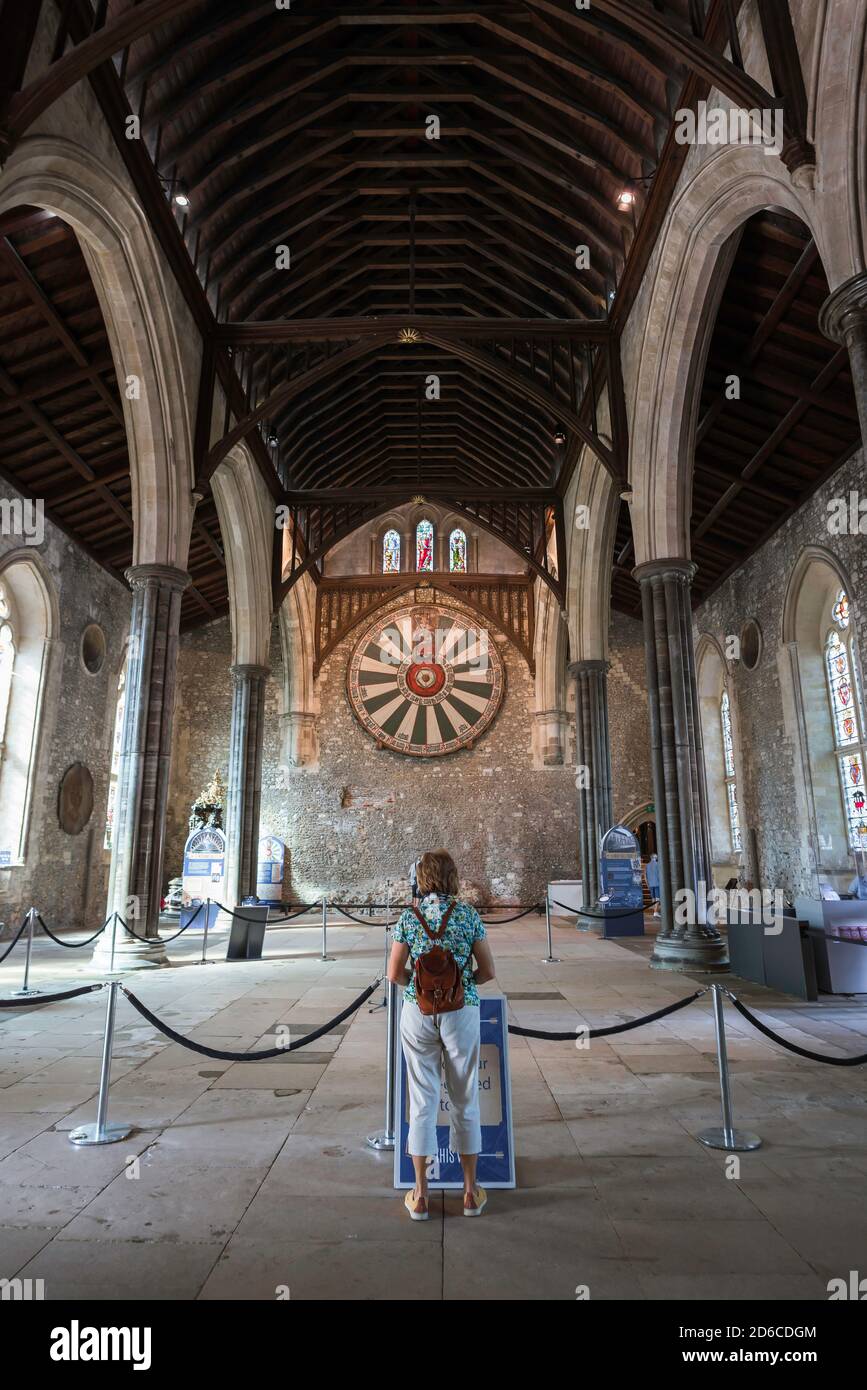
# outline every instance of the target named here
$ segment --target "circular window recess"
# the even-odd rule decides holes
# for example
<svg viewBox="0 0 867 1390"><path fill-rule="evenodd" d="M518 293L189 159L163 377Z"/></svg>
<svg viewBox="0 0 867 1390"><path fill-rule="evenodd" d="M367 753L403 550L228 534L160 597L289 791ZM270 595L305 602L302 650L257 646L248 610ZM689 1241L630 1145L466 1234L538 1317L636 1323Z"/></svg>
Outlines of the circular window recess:
<svg viewBox="0 0 867 1390"><path fill-rule="evenodd" d="M85 628L81 641L81 657L83 665L88 672L95 675L101 670L105 660L106 652L106 641L104 632L98 624L90 624Z"/></svg>
<svg viewBox="0 0 867 1390"><path fill-rule="evenodd" d="M759 663L762 651L763 642L761 630L757 622L751 619L744 624L740 636L741 661L744 668L749 671L755 670Z"/></svg>

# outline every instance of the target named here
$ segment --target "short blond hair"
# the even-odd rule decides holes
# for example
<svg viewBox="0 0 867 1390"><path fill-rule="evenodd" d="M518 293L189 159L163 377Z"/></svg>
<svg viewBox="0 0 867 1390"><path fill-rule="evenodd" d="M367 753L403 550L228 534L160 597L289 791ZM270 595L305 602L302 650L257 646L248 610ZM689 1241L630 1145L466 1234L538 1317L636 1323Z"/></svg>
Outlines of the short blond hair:
<svg viewBox="0 0 867 1390"><path fill-rule="evenodd" d="M457 868L449 852L444 849L424 853L418 863L417 870L417 881L420 892L424 895L434 892L450 896L457 896L459 889L459 878Z"/></svg>

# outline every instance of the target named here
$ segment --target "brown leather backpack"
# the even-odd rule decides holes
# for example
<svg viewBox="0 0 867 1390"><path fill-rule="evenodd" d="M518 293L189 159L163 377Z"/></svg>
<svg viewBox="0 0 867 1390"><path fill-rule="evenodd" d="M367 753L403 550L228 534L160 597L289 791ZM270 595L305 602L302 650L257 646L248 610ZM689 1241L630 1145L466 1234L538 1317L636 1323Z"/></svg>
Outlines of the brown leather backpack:
<svg viewBox="0 0 867 1390"><path fill-rule="evenodd" d="M469 958L461 965L450 950L436 944L416 958L414 969L414 980L417 1006L422 1014L429 1016L459 1010L464 1006L464 991L462 975ZM419 909L413 906L412 910L429 938L437 943L444 937L454 905L452 901L444 913L438 931L432 929Z"/></svg>

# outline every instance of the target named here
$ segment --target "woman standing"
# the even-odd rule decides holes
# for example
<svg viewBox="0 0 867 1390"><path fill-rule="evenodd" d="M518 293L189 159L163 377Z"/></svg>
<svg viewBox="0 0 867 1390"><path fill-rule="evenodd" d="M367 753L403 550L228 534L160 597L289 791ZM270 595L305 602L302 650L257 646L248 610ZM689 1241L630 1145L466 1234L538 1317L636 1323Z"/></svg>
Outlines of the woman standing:
<svg viewBox="0 0 867 1390"><path fill-rule="evenodd" d="M400 1029L408 1080L410 1121L407 1147L413 1161L417 1185L404 1199L412 1220L428 1220L427 1160L436 1153L441 1067L444 1063L448 1093L451 1148L460 1155L464 1182L463 1216L480 1216L487 1200L485 1190L475 1185L477 1158L481 1145L478 1075L480 1036L480 1013L477 986L495 978L494 963L481 918L472 906L458 900L459 883L456 865L447 850L424 853L417 865L420 905L403 911L395 927L387 977L392 983L405 987Z"/></svg>

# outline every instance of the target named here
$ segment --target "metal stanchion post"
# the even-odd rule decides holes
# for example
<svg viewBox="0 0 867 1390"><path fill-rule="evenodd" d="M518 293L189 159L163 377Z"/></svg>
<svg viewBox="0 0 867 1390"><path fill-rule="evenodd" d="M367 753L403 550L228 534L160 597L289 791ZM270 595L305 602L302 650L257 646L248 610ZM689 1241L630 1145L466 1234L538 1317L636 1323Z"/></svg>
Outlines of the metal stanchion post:
<svg viewBox="0 0 867 1390"><path fill-rule="evenodd" d="M371 1147L378 1150L393 1150L395 1146L394 1119L395 1113L395 1091L397 1072L397 1047L399 1046L397 986L386 980L386 1038L387 1042L386 1067L385 1124L383 1131L367 1136L366 1142Z"/></svg>
<svg viewBox="0 0 867 1390"><path fill-rule="evenodd" d="M12 992L14 997L31 997L39 995L42 991L29 987L29 977L31 961L36 910L32 905L28 912L28 924L24 976L22 988Z"/></svg>
<svg viewBox="0 0 867 1390"><path fill-rule="evenodd" d="M112 933L110 959L109 973L114 973L114 967L116 940L118 918L118 914L115 910L112 917Z"/></svg>
<svg viewBox="0 0 867 1390"><path fill-rule="evenodd" d="M541 961L545 964L560 963L560 958L554 958L552 951L552 930L549 893L546 888L545 905L546 928L548 956Z"/></svg>
<svg viewBox="0 0 867 1390"><path fill-rule="evenodd" d="M392 881L389 878L386 882L386 916L384 934L384 956L383 979L387 981L387 975L389 955L390 937L390 905ZM382 1002L382 1006L387 1006L387 982L386 989L383 996Z"/></svg>
<svg viewBox="0 0 867 1390"><path fill-rule="evenodd" d="M327 955L327 921L328 905L326 897L323 895L322 904L322 936L321 959L323 962L335 960Z"/></svg>
<svg viewBox="0 0 867 1390"><path fill-rule="evenodd" d="M79 1127L69 1132L69 1141L78 1146L91 1146L118 1142L132 1133L132 1126L107 1123L110 1076L118 981L110 981L107 986L108 993L96 1123Z"/></svg>
<svg viewBox="0 0 867 1390"><path fill-rule="evenodd" d="M721 1095L723 1124L721 1128L714 1127L697 1134L698 1139L707 1146L732 1152L751 1151L760 1148L762 1141L756 1134L735 1129L733 1124L726 1043L723 1001L723 988L718 984L712 984L711 989L713 1001Z"/></svg>
<svg viewBox="0 0 867 1390"><path fill-rule="evenodd" d="M202 956L198 964L203 965L217 962L211 962L206 959L209 926L210 910L210 899L208 898L205 905L205 917Z"/></svg>

